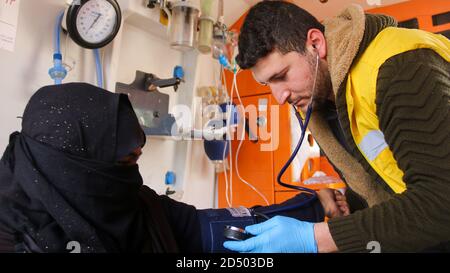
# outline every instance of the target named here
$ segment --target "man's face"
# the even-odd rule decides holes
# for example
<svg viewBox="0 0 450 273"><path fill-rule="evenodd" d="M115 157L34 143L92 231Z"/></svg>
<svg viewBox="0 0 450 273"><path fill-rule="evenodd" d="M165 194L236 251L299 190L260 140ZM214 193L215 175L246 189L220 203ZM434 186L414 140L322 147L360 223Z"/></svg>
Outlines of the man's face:
<svg viewBox="0 0 450 273"><path fill-rule="evenodd" d="M320 107L323 101L328 99L332 99L332 93L331 82L327 66L325 61L320 59L317 64L317 56L308 51L304 54L296 52L290 52L284 55L276 50L258 61L256 65L251 69L256 80L261 83L270 86L273 95L280 105L287 102L296 106L306 113L307 108L312 96L316 67L318 64L318 69L315 92L314 93L314 107Z"/></svg>

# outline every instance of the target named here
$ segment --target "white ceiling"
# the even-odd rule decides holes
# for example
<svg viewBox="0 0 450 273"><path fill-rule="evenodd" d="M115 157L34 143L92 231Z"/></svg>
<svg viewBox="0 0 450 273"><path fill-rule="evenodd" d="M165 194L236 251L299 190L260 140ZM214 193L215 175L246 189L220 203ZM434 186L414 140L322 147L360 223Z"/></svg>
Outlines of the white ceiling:
<svg viewBox="0 0 450 273"><path fill-rule="evenodd" d="M332 17L338 14L345 8L349 5L353 3L361 5L365 9L375 8L377 7L395 4L396 3L410 1L408 0L328 0L327 3L322 3L318 0L293 0L294 3L308 11L312 14L318 19L321 20ZM239 8L232 7L238 2L242 8L242 1L249 7L250 7L263 0L225 0L225 6L228 5L230 10L235 10L230 14L238 14L242 15L245 11L239 12Z"/></svg>

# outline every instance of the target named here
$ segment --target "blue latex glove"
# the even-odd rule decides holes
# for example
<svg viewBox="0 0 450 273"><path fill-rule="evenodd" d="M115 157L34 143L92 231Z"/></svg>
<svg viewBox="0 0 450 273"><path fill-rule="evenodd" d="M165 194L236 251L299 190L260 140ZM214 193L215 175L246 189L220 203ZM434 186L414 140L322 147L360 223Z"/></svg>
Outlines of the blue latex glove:
<svg viewBox="0 0 450 273"><path fill-rule="evenodd" d="M249 233L256 236L243 241L227 241L222 245L229 250L247 253L317 253L317 245L314 236L314 224L312 223L300 221L296 219L282 216L276 216L262 223L248 226L244 229Z"/></svg>

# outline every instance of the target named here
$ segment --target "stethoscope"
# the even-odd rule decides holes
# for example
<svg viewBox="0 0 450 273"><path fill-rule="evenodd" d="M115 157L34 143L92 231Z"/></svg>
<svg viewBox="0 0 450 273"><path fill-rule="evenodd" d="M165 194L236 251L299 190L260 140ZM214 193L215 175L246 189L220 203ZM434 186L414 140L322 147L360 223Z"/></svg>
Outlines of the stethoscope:
<svg viewBox="0 0 450 273"><path fill-rule="evenodd" d="M297 190L308 193L311 197L302 202L286 207L275 209L272 211L265 212L266 214L271 213L288 210L300 207L308 204L317 198L317 195L315 191L311 189L299 186L288 184L282 181L281 179L283 175L292 162L296 157L305 137L307 128L312 114L313 108L313 99L315 91L318 72L319 60L319 54L317 53L314 81L312 91L311 97L304 120L302 118L296 106L292 105L297 119L300 125L302 131L301 136L299 140L295 149L288 160L282 168L279 173L277 177L277 181L280 185L288 188Z"/></svg>

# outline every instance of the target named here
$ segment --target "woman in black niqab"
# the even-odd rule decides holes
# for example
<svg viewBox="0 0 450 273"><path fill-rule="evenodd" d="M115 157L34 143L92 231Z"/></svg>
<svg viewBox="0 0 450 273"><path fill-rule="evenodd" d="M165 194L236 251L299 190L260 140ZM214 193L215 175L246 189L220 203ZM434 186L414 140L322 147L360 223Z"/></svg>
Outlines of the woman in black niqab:
<svg viewBox="0 0 450 273"><path fill-rule="evenodd" d="M48 86L40 89L31 98L24 112L22 123L22 131L13 133L0 164L0 225L15 235L15 251L28 252L68 252L72 249L69 242L79 244L83 253L96 252L176 252L176 246L170 234L164 234L164 219L158 216L158 207L148 197L155 193L144 186L137 165L128 166L119 164L119 160L138 147L145 145L145 138L127 96L111 93L91 85L80 83L72 83L55 86ZM147 192L146 198L142 198L143 192Z"/></svg>

